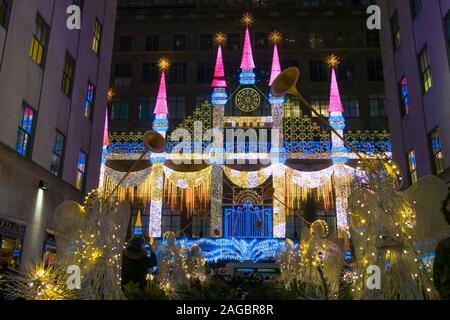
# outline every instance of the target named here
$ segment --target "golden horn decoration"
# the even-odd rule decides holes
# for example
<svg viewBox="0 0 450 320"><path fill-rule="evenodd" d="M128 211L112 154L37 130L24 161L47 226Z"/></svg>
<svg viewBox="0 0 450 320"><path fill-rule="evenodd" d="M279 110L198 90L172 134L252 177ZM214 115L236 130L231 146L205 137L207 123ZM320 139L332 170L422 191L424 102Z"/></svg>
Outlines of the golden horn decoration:
<svg viewBox="0 0 450 320"><path fill-rule="evenodd" d="M357 155L360 160L374 173L376 173L376 171L366 158L362 156L359 152L355 150L339 132L331 126L329 122L318 112L311 105L300 93L297 87L300 75L299 69L295 67L291 67L283 71L274 81L271 88L271 92L275 97L279 97L284 95L289 94L296 96L311 112L341 140L343 141L347 148Z"/></svg>
<svg viewBox="0 0 450 320"><path fill-rule="evenodd" d="M283 71L276 79L273 83L271 89L273 95L277 97L289 94L296 95L300 95L297 88L297 84L300 76L300 72L298 68L292 67Z"/></svg>
<svg viewBox="0 0 450 320"><path fill-rule="evenodd" d="M148 150L154 153L162 153L166 150L167 142L166 144L166 139L160 134L154 131L147 131L144 135L143 137L143 141L144 145L147 149Z"/></svg>

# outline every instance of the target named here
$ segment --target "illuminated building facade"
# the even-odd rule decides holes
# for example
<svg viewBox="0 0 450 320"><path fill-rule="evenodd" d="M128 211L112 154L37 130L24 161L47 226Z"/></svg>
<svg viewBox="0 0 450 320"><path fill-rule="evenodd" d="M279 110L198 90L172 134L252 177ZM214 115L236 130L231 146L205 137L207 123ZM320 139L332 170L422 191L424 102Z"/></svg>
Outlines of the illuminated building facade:
<svg viewBox="0 0 450 320"><path fill-rule="evenodd" d="M299 87L314 109L327 118L331 127L345 135L353 148L370 156L379 152L391 153L387 121L384 115L383 81L378 47L376 35L365 32L365 9L358 2L340 6L334 0L317 7L304 7L293 1L273 9L272 1L251 7L253 15L242 15L243 5L216 7L187 0L186 5L170 6L122 1L119 6L119 15L113 67L112 83L115 93L110 112L109 152L105 156L105 188L112 190L143 151L142 132L153 129L166 135L168 140L167 152L162 155L149 155L127 179L119 190L118 197L132 200L135 214L131 226L138 220L146 237L160 238L172 230L186 247L194 241L202 246L208 261L229 260L269 261L284 238L299 239L304 226L318 219L326 220L334 237L349 239L347 219L347 187L357 165L357 157L295 98L271 96L269 87L281 70L289 66L298 66L301 72ZM161 71L157 63L162 56L172 61L170 67ZM334 52L342 62L327 66L326 59ZM223 141L210 138L211 131L224 132ZM326 28L339 20L339 28ZM183 30L188 18L191 30ZM331 37L341 27L349 32L340 32ZM161 97L168 99L161 104Z"/></svg>

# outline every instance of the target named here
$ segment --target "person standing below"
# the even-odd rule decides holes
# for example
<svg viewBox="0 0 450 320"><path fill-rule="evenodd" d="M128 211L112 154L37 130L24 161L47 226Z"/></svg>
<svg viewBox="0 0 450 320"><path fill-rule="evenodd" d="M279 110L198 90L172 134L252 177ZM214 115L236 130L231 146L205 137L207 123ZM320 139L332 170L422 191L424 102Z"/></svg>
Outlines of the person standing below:
<svg viewBox="0 0 450 320"><path fill-rule="evenodd" d="M147 283L146 277L148 273L151 273L153 268L157 265L156 260L156 256L154 250L152 246L150 246L150 258L147 254L147 252L144 247L144 240L140 238L133 238L127 248L124 252L123 257L122 280L122 284L126 285L132 282L138 284L141 289L144 289L146 287Z"/></svg>
<svg viewBox="0 0 450 320"><path fill-rule="evenodd" d="M434 284L436 289L440 295L442 300L450 300L450 236L448 238L440 242L436 248L436 252L433 270L433 274ZM450 192L444 203L443 208L443 212L447 223L450 224Z"/></svg>

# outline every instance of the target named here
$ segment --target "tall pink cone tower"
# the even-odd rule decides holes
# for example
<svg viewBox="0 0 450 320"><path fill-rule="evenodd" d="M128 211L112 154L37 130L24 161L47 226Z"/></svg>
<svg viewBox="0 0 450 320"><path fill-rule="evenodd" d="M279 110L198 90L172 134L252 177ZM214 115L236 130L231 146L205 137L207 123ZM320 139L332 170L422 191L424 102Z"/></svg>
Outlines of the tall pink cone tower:
<svg viewBox="0 0 450 320"><path fill-rule="evenodd" d="M168 120L167 115L169 114L168 107L166 85L166 70L170 67L170 63L167 59L163 58L159 60L158 64L161 70L161 77L160 82L156 104L154 112L155 116L155 119L153 123L153 130L159 133L165 137L169 128Z"/></svg>
<svg viewBox="0 0 450 320"><path fill-rule="evenodd" d="M278 44L276 43L274 43L274 49L272 65L271 71L271 75L269 83L269 86L271 86L273 82L280 73L281 75L281 68L278 49Z"/></svg>
<svg viewBox="0 0 450 320"><path fill-rule="evenodd" d="M343 138L344 132L346 126L345 121L343 114L344 110L340 95L338 84L336 76L336 69L339 64L339 60L336 56L332 55L327 59L328 66L332 69L331 74L331 86L330 90L329 113L330 113L329 120L331 127L335 129ZM348 162L348 151L343 141L336 134L332 133L332 159L333 163L338 164L344 164Z"/></svg>
<svg viewBox="0 0 450 320"><path fill-rule="evenodd" d="M224 67L222 50L222 46L226 41L226 35L220 32L216 34L215 42L218 44L218 49L216 63L214 73L214 78L212 84L213 91L212 98L212 103L216 109L220 107L221 109L226 104L228 100L228 96L226 92L227 84L225 76L225 71Z"/></svg>
<svg viewBox="0 0 450 320"><path fill-rule="evenodd" d="M342 103L339 89L337 81L335 68L332 68L332 73L331 86L330 95L329 112L332 113L336 112L341 113L345 112Z"/></svg>
<svg viewBox="0 0 450 320"><path fill-rule="evenodd" d="M223 45L219 44L214 74L214 78L212 84L212 88L225 88L227 87L227 83L225 78L225 74L223 61L222 50L222 46Z"/></svg>
<svg viewBox="0 0 450 320"><path fill-rule="evenodd" d="M103 188L105 173L107 159L108 151L108 147L110 143L109 138L109 123L108 108L107 110L106 108L104 129L103 138L102 155L100 172L99 183L99 188Z"/></svg>
<svg viewBox="0 0 450 320"><path fill-rule="evenodd" d="M253 53L250 34L249 27L246 27L245 38L243 52L241 65L241 69L246 70L254 69L255 65L253 57Z"/></svg>
<svg viewBox="0 0 450 320"><path fill-rule="evenodd" d="M250 32L250 27L254 22L253 18L250 13L246 13L242 19L242 23L246 26L245 32L245 36L243 52L241 65L240 84L243 85L254 85L256 82L256 77L254 72L255 66L251 41Z"/></svg>
<svg viewBox="0 0 450 320"><path fill-rule="evenodd" d="M108 147L109 145L109 123L108 114L108 110L106 110L105 121L104 130L103 147Z"/></svg>
<svg viewBox="0 0 450 320"><path fill-rule="evenodd" d="M154 114L159 115L167 115L168 113L167 93L166 88L166 83L165 70L163 69L161 73L161 77L160 82L158 93Z"/></svg>

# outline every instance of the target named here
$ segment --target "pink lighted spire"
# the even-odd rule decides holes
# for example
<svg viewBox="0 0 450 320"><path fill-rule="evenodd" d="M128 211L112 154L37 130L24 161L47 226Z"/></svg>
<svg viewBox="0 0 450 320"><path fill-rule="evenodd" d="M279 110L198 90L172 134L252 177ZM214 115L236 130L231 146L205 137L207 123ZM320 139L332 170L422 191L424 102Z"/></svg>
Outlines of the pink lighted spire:
<svg viewBox="0 0 450 320"><path fill-rule="evenodd" d="M166 87L165 72L163 69L161 76L160 84L154 114L165 115L169 114L168 113L168 109L167 96Z"/></svg>
<svg viewBox="0 0 450 320"><path fill-rule="evenodd" d="M278 50L278 46L276 43L274 46L273 62L272 63L271 75L270 79L269 86L271 86L273 82L281 73L281 69Z"/></svg>
<svg viewBox="0 0 450 320"><path fill-rule="evenodd" d="M108 114L108 110L106 110L105 120L104 133L103 143L103 147L108 147L109 145L109 127Z"/></svg>
<svg viewBox="0 0 450 320"><path fill-rule="evenodd" d="M335 112L339 112L343 113L345 111L344 110L341 99L338 85L336 77L335 69L333 67L332 72L332 78L330 94L330 98L329 111L330 113Z"/></svg>
<svg viewBox="0 0 450 320"><path fill-rule="evenodd" d="M214 74L214 78L212 83L212 87L215 88L225 88L227 87L227 83L225 77L224 66L223 61L222 50L222 46L220 45L219 44L217 57Z"/></svg>
<svg viewBox="0 0 450 320"><path fill-rule="evenodd" d="M255 69L255 65L253 57L253 53L252 48L250 34L249 28L247 26L246 30L244 47L242 59L241 68L242 69L244 70Z"/></svg>

